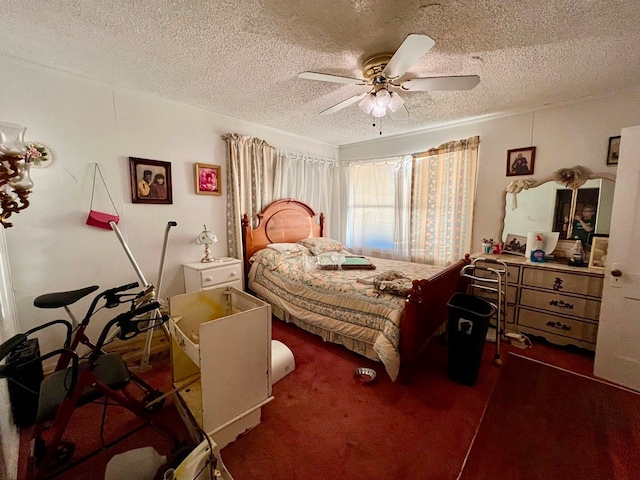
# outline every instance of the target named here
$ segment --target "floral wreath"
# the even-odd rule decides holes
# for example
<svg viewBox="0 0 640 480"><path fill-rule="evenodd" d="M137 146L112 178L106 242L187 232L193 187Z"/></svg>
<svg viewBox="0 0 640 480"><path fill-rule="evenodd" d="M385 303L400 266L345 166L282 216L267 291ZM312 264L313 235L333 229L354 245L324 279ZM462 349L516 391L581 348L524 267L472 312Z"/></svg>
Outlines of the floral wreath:
<svg viewBox="0 0 640 480"><path fill-rule="evenodd" d="M26 142L27 150L25 156L25 160L30 163L36 168L44 168L51 164L53 160L53 155L50 149L44 145L40 143L32 142Z"/></svg>

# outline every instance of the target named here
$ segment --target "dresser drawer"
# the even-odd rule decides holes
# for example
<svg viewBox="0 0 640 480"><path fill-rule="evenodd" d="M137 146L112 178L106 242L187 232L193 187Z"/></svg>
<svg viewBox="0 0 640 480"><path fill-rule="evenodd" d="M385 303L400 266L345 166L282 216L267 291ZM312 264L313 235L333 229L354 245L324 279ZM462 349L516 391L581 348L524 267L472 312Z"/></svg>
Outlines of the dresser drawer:
<svg viewBox="0 0 640 480"><path fill-rule="evenodd" d="M590 344L595 345L597 338L597 324L584 321L576 320L556 315L530 310L526 308L519 308L518 325L526 329L526 327L539 331L533 334L545 336L543 332L547 332L558 337L564 337L566 341L559 342L549 337L548 340L558 343L569 344L571 338Z"/></svg>
<svg viewBox="0 0 640 480"><path fill-rule="evenodd" d="M523 272L522 285L542 288L555 291L559 293L573 293L595 297L601 297L603 282L603 278L598 276L586 275L555 270L547 270L524 267Z"/></svg>
<svg viewBox="0 0 640 480"><path fill-rule="evenodd" d="M570 296L552 292L544 292L522 288L520 300L520 305L542 309L554 313L579 317L595 321L599 321L600 306L600 302L580 297Z"/></svg>
<svg viewBox="0 0 640 480"><path fill-rule="evenodd" d="M479 261L475 263L476 267L475 271L475 275L479 277L494 279L497 277L493 272L486 270L482 270L485 268L500 269L504 267L499 264ZM520 268L519 266L507 265L507 283L513 285L517 284L519 280Z"/></svg>
<svg viewBox="0 0 640 480"><path fill-rule="evenodd" d="M484 291L479 288L473 287L475 288L470 289L470 293L476 296L481 297L496 304L497 301L497 294L494 292L490 292ZM517 286L508 286L506 295L507 303L512 304L517 304ZM496 287L496 285L491 285L486 285L492 288ZM475 284L480 284L480 282L475 282Z"/></svg>
<svg viewBox="0 0 640 480"><path fill-rule="evenodd" d="M202 288L209 288L217 285L241 280L241 265L239 264L224 266L200 271L201 284Z"/></svg>

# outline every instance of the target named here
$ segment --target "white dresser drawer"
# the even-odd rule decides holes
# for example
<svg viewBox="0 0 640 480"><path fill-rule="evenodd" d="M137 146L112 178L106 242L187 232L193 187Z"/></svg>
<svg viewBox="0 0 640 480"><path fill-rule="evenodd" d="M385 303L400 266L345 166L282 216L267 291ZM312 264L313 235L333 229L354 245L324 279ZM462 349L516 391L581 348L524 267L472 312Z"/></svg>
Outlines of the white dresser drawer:
<svg viewBox="0 0 640 480"><path fill-rule="evenodd" d="M529 286L551 290L560 293L573 293L596 297L600 297L603 285L603 277L597 276L552 270L546 270L534 268L524 267L522 282L522 286Z"/></svg>
<svg viewBox="0 0 640 480"><path fill-rule="evenodd" d="M520 301L520 305L532 307L545 310L555 314L567 315L584 318L594 321L599 321L600 306L600 302L582 297L564 295L553 292L546 292L522 288Z"/></svg>
<svg viewBox="0 0 640 480"><path fill-rule="evenodd" d="M243 289L243 277L242 262L236 259L225 261L217 260L211 263L192 263L183 265L185 285L185 291L188 293L229 286L233 286L241 290Z"/></svg>
<svg viewBox="0 0 640 480"><path fill-rule="evenodd" d="M202 288L208 288L217 285L237 281L241 279L241 264L236 264L234 265L223 266L212 269L200 271L201 283Z"/></svg>

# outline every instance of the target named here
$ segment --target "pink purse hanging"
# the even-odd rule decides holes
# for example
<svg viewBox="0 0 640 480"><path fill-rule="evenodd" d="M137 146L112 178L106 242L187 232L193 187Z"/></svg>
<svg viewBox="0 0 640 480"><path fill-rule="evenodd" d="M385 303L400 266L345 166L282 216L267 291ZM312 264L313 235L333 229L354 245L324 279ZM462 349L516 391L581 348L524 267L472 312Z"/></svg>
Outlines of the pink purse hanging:
<svg viewBox="0 0 640 480"><path fill-rule="evenodd" d="M116 208L100 170L97 162L94 166L94 170L92 192L90 211L87 218L86 223L88 225L100 228L111 230L110 222L118 223L120 218ZM96 180L96 171L98 172L112 204L116 214L111 214L93 210L93 203Z"/></svg>

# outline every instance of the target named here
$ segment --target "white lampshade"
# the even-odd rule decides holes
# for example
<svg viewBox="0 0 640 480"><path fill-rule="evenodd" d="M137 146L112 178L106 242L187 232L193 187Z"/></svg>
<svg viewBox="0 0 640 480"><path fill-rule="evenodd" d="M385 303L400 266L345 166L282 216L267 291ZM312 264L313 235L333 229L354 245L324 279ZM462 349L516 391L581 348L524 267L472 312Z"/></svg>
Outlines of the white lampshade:
<svg viewBox="0 0 640 480"><path fill-rule="evenodd" d="M21 125L10 123L0 122L0 155L15 156L25 156L27 149L24 139L26 128Z"/></svg>
<svg viewBox="0 0 640 480"><path fill-rule="evenodd" d="M359 106L364 113L370 114L375 105L375 94L371 93L367 95L359 102Z"/></svg>
<svg viewBox="0 0 640 480"><path fill-rule="evenodd" d="M377 107L383 108L387 109L386 108L389 104L391 100L391 97L389 91L385 88L381 88L376 94L376 98L375 102Z"/></svg>
<svg viewBox="0 0 640 480"><path fill-rule="evenodd" d="M372 115L377 118L384 117L387 113L387 108L385 107L381 107L375 106L372 110Z"/></svg>
<svg viewBox="0 0 640 480"><path fill-rule="evenodd" d="M391 92L391 98L388 107L392 112L396 112L404 103L404 101L401 96L394 92Z"/></svg>

